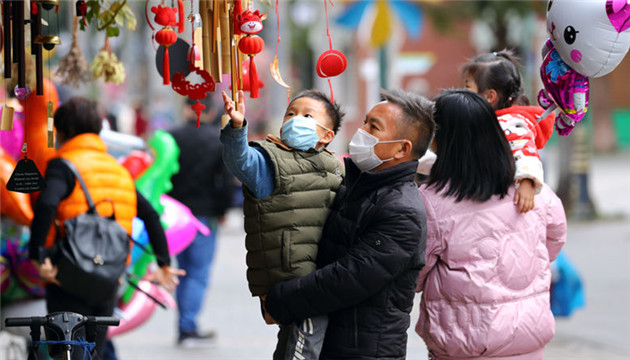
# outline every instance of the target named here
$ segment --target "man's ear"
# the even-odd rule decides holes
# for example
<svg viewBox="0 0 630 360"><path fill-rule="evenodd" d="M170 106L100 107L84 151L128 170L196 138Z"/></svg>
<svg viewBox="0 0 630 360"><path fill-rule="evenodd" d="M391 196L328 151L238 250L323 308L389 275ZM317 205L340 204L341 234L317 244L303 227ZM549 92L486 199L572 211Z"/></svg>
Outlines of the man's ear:
<svg viewBox="0 0 630 360"><path fill-rule="evenodd" d="M402 159L411 156L413 146L411 141L409 140L405 140L402 144L401 148L399 150L395 155L394 153L394 159Z"/></svg>
<svg viewBox="0 0 630 360"><path fill-rule="evenodd" d="M483 93L483 97L490 103L493 108L495 108L499 100L499 98L497 92L493 89L488 89Z"/></svg>

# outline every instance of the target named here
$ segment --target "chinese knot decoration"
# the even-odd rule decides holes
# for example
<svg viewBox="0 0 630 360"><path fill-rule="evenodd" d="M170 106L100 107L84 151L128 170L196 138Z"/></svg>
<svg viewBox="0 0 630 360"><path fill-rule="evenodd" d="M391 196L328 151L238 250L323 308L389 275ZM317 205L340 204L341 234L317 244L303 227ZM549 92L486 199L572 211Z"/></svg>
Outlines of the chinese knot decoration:
<svg viewBox="0 0 630 360"><path fill-rule="evenodd" d="M199 100L205 98L208 92L211 92L215 90L215 82L213 78L207 70L198 68L194 66L194 62L190 62L189 65L191 72L193 71L202 78L204 82L195 84L191 84L190 81L186 80L186 74L183 72L174 73L172 88L179 94L183 96L187 96L192 100L196 100L196 103L192 107L197 116L197 122L196 126L199 127L200 123L200 116L205 107Z"/></svg>
<svg viewBox="0 0 630 360"><path fill-rule="evenodd" d="M156 41L165 48L163 59L163 67L162 72L164 85L170 85L169 54L168 48L177 41L177 34L173 28L178 28L178 32L181 33L184 31L184 6L182 0L178 0L178 8L164 7L160 5L151 8L151 12L155 13L154 22L164 27L155 34ZM155 30L148 19L148 15L145 10L147 17L147 21L152 30Z"/></svg>
<svg viewBox="0 0 630 360"><path fill-rule="evenodd" d="M255 34L259 33L263 28L262 22L266 17L266 13L261 13L257 9L254 13L250 10L246 10L237 16L238 32L246 35L239 41L238 46L239 50L250 57L249 68L249 81L252 98L257 98L259 95L259 91L258 76L253 57L264 49L264 43L263 39Z"/></svg>

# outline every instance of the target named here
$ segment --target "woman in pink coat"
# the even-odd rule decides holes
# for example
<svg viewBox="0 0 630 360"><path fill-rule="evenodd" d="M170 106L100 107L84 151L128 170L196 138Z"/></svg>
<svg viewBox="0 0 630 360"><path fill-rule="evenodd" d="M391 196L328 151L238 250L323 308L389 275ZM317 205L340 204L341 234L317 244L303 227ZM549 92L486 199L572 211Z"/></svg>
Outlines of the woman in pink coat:
<svg viewBox="0 0 630 360"><path fill-rule="evenodd" d="M426 264L419 276L417 291L423 291L416 331L428 346L431 359L537 360L543 358L544 346L554 337L555 325L549 302L551 277L550 262L556 258L566 238L566 219L561 202L548 186L544 185L532 211L520 215L512 200L514 196L514 160L509 146L491 106L481 96L466 90L451 90L437 97L435 118L437 129L433 147L438 155L427 183L420 188L425 203L428 221Z"/></svg>

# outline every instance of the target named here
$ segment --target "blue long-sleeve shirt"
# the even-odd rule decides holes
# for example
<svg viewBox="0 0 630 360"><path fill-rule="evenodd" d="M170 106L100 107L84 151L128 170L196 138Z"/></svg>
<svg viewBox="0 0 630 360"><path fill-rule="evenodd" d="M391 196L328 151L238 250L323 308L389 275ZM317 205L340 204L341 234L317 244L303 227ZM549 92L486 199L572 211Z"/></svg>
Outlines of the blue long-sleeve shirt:
<svg viewBox="0 0 630 360"><path fill-rule="evenodd" d="M247 122L244 121L242 128L233 128L231 119L228 124L221 130L220 140L223 144L223 159L227 168L235 177L239 179L255 198L261 199L272 194L275 186L274 175L274 171L271 161L265 151L261 147L248 145L247 136Z"/></svg>

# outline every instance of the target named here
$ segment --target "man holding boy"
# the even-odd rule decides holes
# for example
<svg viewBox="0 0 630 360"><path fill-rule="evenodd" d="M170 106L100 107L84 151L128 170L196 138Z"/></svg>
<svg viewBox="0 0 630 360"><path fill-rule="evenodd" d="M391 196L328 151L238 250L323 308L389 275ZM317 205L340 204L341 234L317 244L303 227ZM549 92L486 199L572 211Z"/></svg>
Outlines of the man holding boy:
<svg viewBox="0 0 630 360"><path fill-rule="evenodd" d="M328 314L329 322L320 359L360 358L365 359L405 359L407 343L406 331L409 327L417 276L425 261L426 215L423 201L414 182L418 159L423 156L432 139L435 128L432 102L420 96L402 91L382 91L382 102L374 106L366 116L364 126L357 130L349 146L351 159L346 159L346 175L338 191L329 216L324 227L317 261L318 269L305 276L272 285L266 296L265 306L268 314L280 324L290 324L309 317Z"/></svg>

